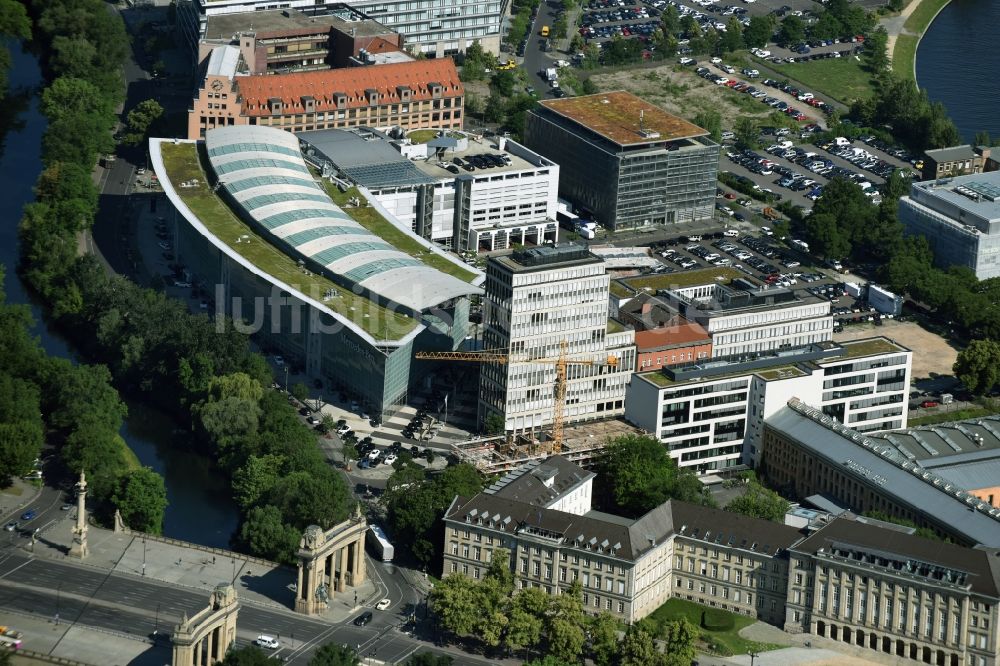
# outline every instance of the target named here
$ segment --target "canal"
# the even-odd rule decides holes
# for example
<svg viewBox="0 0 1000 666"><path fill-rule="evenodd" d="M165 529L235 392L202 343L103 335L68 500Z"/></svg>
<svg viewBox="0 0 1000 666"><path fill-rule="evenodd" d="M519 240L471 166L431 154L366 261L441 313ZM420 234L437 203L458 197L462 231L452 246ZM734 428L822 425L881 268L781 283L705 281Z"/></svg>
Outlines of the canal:
<svg viewBox="0 0 1000 666"><path fill-rule="evenodd" d="M17 229L23 206L34 199L33 187L41 168L41 140L47 122L39 110L39 97L43 81L37 59L12 43L9 92L0 114L0 178L5 196L0 197L0 262L5 268L4 288L8 302L29 305L36 324L35 334L48 354L77 360L75 352L64 338L51 326L17 274L19 248ZM184 444L184 434L169 418L141 404L130 403L128 417L120 433L142 463L164 476L169 503L164 520L164 534L170 537L216 547L227 547L231 536L238 526L238 511L230 498L226 479L213 470L208 459L191 453Z"/></svg>

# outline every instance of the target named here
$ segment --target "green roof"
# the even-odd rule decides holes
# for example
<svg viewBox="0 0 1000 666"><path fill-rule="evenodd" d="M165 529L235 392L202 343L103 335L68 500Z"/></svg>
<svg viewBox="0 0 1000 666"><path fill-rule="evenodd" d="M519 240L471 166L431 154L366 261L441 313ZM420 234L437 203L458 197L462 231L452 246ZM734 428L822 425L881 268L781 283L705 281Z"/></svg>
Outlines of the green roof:
<svg viewBox="0 0 1000 666"><path fill-rule="evenodd" d="M659 386L664 387L669 386L675 383L675 381L662 371L655 371L644 373L638 375L639 377Z"/></svg>
<svg viewBox="0 0 1000 666"><path fill-rule="evenodd" d="M607 325L607 333L620 333L625 331L626 329L624 325L616 320L609 318Z"/></svg>
<svg viewBox="0 0 1000 666"><path fill-rule="evenodd" d="M688 271L656 275L651 275L622 279L624 284L636 290L648 289L653 291L657 290L683 288L712 283L728 283L737 278L748 277L736 268L723 266L724 267L712 267Z"/></svg>
<svg viewBox="0 0 1000 666"><path fill-rule="evenodd" d="M807 375L802 369L794 365L787 365L774 368L769 368L765 370L759 370L752 373L767 381L777 380L792 377L797 377Z"/></svg>
<svg viewBox="0 0 1000 666"><path fill-rule="evenodd" d="M347 214L366 229L382 238L396 249L410 255L428 266L469 283L473 282L479 275L464 268L434 252L426 249L426 245L403 232L381 215L375 208L366 205L366 198L354 187L342 192L330 181L322 180L322 186L330 197ZM348 201L353 197L358 197L361 203L358 207L348 205Z"/></svg>
<svg viewBox="0 0 1000 666"><path fill-rule="evenodd" d="M836 343L842 346L844 350L844 354L836 359L830 359L830 363L842 359L897 352L904 352L909 350L883 337L876 337L852 341L847 341Z"/></svg>
<svg viewBox="0 0 1000 666"><path fill-rule="evenodd" d="M634 295L634 292L617 280L612 280L610 283L610 293L617 298L628 298Z"/></svg>
<svg viewBox="0 0 1000 666"><path fill-rule="evenodd" d="M316 273L306 274L290 256L271 244L235 215L232 211L207 185L208 180L201 165L196 144L162 142L160 146L164 167L171 183L197 180L198 185L193 187L174 187L176 194L198 218L212 234L232 250L268 274L292 287L303 294L323 302L326 307L357 326L376 339L396 340L411 332L418 325L415 320L401 313L392 312ZM323 295L332 289L334 295L324 301Z"/></svg>

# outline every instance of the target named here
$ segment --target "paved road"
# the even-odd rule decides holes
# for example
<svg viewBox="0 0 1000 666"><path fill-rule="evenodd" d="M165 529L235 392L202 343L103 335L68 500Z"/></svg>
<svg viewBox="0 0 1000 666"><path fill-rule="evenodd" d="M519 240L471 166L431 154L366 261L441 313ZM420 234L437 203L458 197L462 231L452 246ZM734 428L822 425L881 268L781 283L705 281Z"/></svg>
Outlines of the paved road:
<svg viewBox="0 0 1000 666"><path fill-rule="evenodd" d="M539 36L539 31L543 25L553 26L555 21L556 4L544 1L539 4L538 14L530 29L522 65L527 75L528 84L536 89L540 97L552 97L551 90L546 82L537 74L540 70L552 66L555 59L564 58L565 54L555 51L548 53L542 52L542 45L545 39Z"/></svg>

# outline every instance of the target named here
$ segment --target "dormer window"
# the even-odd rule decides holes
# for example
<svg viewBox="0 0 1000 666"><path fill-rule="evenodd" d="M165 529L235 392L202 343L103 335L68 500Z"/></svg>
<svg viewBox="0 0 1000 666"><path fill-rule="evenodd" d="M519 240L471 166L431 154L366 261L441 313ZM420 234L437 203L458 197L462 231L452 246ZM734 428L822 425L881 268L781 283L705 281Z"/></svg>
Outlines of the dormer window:
<svg viewBox="0 0 1000 666"><path fill-rule="evenodd" d="M345 93L335 92L332 96L336 108L341 109L345 108L347 104L347 97Z"/></svg>
<svg viewBox="0 0 1000 666"><path fill-rule="evenodd" d="M280 98L269 98L268 102L268 106L272 114L280 114L282 111L282 102Z"/></svg>
<svg viewBox="0 0 1000 666"><path fill-rule="evenodd" d="M366 89L365 93L368 101L369 105L374 106L378 104L379 100L379 94L377 90L373 89Z"/></svg>
<svg viewBox="0 0 1000 666"><path fill-rule="evenodd" d="M311 96L303 96L301 99L302 106L306 112L315 112L315 98Z"/></svg>
<svg viewBox="0 0 1000 666"><path fill-rule="evenodd" d="M409 102L411 99L411 89L407 86L397 86L397 93L401 102Z"/></svg>
<svg viewBox="0 0 1000 666"><path fill-rule="evenodd" d="M439 99L442 95L443 89L440 83L433 82L428 83L428 87L431 93L432 98Z"/></svg>

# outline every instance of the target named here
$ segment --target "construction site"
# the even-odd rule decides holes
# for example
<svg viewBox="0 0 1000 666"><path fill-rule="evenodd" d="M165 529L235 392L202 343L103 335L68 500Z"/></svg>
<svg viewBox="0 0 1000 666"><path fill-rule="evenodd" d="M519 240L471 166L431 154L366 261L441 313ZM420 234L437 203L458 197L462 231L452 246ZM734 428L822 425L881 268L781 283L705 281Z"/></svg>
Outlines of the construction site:
<svg viewBox="0 0 1000 666"><path fill-rule="evenodd" d="M483 473L488 475L504 473L527 462L539 460L558 454L584 467L588 467L593 459L599 455L609 440L625 435L647 433L619 419L610 419L599 421L590 421L564 427L562 437L562 443L558 446L550 434L543 431L535 434L520 434L482 438L452 445L452 452L463 462L470 463Z"/></svg>

